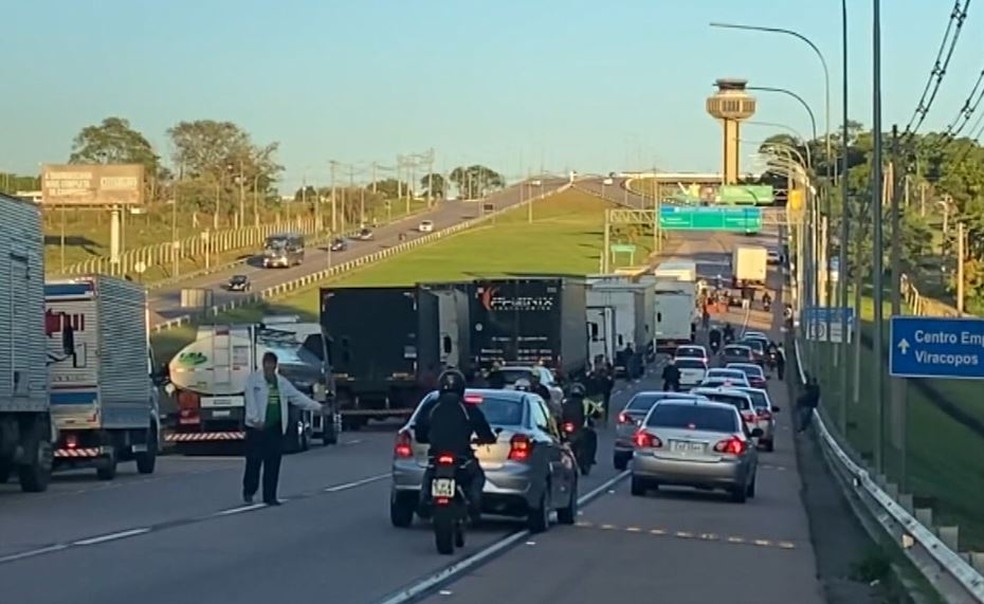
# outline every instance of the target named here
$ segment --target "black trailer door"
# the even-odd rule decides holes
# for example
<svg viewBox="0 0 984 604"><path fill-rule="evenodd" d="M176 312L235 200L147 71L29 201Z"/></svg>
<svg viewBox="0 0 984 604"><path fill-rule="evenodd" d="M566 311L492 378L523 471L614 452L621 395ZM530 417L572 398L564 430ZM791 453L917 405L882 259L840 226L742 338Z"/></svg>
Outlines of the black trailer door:
<svg viewBox="0 0 984 604"><path fill-rule="evenodd" d="M542 361L552 364L556 362L560 354L560 294L563 281L556 279L511 279L477 283L472 301L472 314L474 325L472 336L473 355L484 368L498 360L508 363L524 363L534 364Z"/></svg>

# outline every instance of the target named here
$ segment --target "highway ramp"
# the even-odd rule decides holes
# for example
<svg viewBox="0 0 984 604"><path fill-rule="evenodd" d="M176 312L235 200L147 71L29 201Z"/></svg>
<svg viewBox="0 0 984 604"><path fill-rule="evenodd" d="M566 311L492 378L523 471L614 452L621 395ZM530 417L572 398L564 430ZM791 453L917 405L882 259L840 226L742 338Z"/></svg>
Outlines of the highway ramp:
<svg viewBox="0 0 984 604"><path fill-rule="evenodd" d="M183 288L205 288L214 290L213 304L220 305L250 294L224 291L223 287L232 275L243 274L249 275L254 293L316 273L330 267L327 247L320 248L308 247L303 265L287 269L265 269L250 262L157 289L150 290L148 300L151 312L151 324L155 325L190 313L189 309L180 308L180 293ZM330 264L336 265L362 257L399 243L399 234L406 233L409 238L420 236L416 231L419 221L432 220L437 231L479 216L484 203L492 203L500 210L519 204L526 195L555 192L568 183L567 179L552 178L541 180L543 186L521 189L521 185L515 185L494 194L484 200L472 202L450 201L436 203L434 209L379 227L372 242L351 241L348 251L330 253Z"/></svg>

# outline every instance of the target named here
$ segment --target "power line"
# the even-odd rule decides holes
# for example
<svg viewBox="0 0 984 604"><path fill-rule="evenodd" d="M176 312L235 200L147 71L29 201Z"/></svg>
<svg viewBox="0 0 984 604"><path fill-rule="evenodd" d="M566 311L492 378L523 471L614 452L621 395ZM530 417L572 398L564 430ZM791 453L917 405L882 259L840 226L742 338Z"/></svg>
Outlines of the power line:
<svg viewBox="0 0 984 604"><path fill-rule="evenodd" d="M951 60L963 26L971 0L955 0L944 36L937 53L934 65L912 117L906 127L904 133L905 138L910 138L916 133L923 123L932 107L940 88Z"/></svg>
<svg viewBox="0 0 984 604"><path fill-rule="evenodd" d="M984 98L984 69L982 69L976 81L957 115L945 128L942 137L944 146L959 136L967 126Z"/></svg>

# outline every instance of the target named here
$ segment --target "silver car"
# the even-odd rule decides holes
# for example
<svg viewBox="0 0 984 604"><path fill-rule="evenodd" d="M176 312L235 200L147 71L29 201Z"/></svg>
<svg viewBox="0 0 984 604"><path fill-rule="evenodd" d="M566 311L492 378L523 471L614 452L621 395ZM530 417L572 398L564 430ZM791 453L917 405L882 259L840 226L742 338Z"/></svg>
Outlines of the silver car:
<svg viewBox="0 0 984 604"><path fill-rule="evenodd" d="M722 365L726 365L730 363L755 363L755 357L753 351L749 346L740 344L729 344L723 348L720 354L720 360Z"/></svg>
<svg viewBox="0 0 984 604"><path fill-rule="evenodd" d="M562 413L562 407L564 395L563 389L558 385L551 371L545 367L534 365L532 366L506 366L493 370L489 376L489 382L500 378L504 387L509 388L515 385L518 380L523 379L531 381L535 374L550 393L551 397L547 402L551 411L558 420Z"/></svg>
<svg viewBox="0 0 984 604"><path fill-rule="evenodd" d="M664 400L693 400L701 397L688 393L681 393L658 391L643 391L634 395L618 415L616 426L616 435L613 452L613 464L616 470L623 471L627 468L633 452L633 437L644 418L655 404Z"/></svg>
<svg viewBox="0 0 984 604"><path fill-rule="evenodd" d="M739 369L723 368L712 368L707 371L700 385L702 387L709 387L712 383L716 385L732 385L751 386L745 373Z"/></svg>
<svg viewBox="0 0 984 604"><path fill-rule="evenodd" d="M721 489L730 493L733 501L741 503L755 496L757 468L757 452L752 438L762 433L757 428L749 432L735 408L729 404L707 401L696 400L692 401L664 401L654 406L635 435L631 475L631 495L644 496L649 490L664 486L685 486L706 490Z"/></svg>
<svg viewBox="0 0 984 604"><path fill-rule="evenodd" d="M756 416L756 425L763 431L763 435L758 438L758 444L766 451L770 452L774 451L774 441L776 429L776 425L775 414L779 412L780 408L772 403L767 390L759 388L732 387L732 389L747 393L751 397Z"/></svg>
<svg viewBox="0 0 984 604"><path fill-rule="evenodd" d="M739 413L749 431L757 427L757 415L753 404L751 395L738 389L733 386L725 386L714 388L703 388L695 389L695 393L700 395L712 401L729 404L735 408ZM748 387L747 384L743 387Z"/></svg>
<svg viewBox="0 0 984 604"><path fill-rule="evenodd" d="M546 403L536 394L521 391L477 389L466 391L465 404L478 404L498 436L497 444L476 446L475 454L486 476L482 499L483 513L526 518L531 531L544 531L551 512L556 511L562 522L572 522L577 508L577 472L574 456L562 441L555 425L550 419ZM390 512L392 525L399 527L410 526L419 506L421 484L428 464L429 446L416 441L414 430L415 422L425 404L428 410L438 394L434 392L425 397L407 423L397 434L393 455Z"/></svg>

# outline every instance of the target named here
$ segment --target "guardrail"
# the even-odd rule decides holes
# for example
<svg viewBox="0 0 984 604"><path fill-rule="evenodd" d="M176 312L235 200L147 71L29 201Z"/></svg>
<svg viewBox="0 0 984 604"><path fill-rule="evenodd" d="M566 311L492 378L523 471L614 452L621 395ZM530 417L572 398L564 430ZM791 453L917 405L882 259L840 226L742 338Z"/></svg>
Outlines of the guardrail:
<svg viewBox="0 0 984 604"><path fill-rule="evenodd" d="M494 211L412 240L401 243L300 278L273 286L255 294L243 296L227 303L213 306L197 317L190 314L165 321L154 326L151 331L158 333L183 325L192 323L197 319L216 315L240 307L257 303L265 299L278 297L295 290L309 287L319 282L352 270L364 267L400 254L411 249L437 241L488 221L497 216L570 189L570 183L551 191L547 192L500 210Z"/></svg>
<svg viewBox="0 0 984 604"><path fill-rule="evenodd" d="M847 480L844 481L867 511L901 548L908 558L948 603L984 603L984 576L976 570L968 559L952 549L931 529L905 508L911 506L911 496L906 504L900 502L897 487L873 478L867 469L856 463L828 428L819 410L813 410L813 419L829 466ZM794 351L801 385L807 383L799 341L794 338Z"/></svg>

